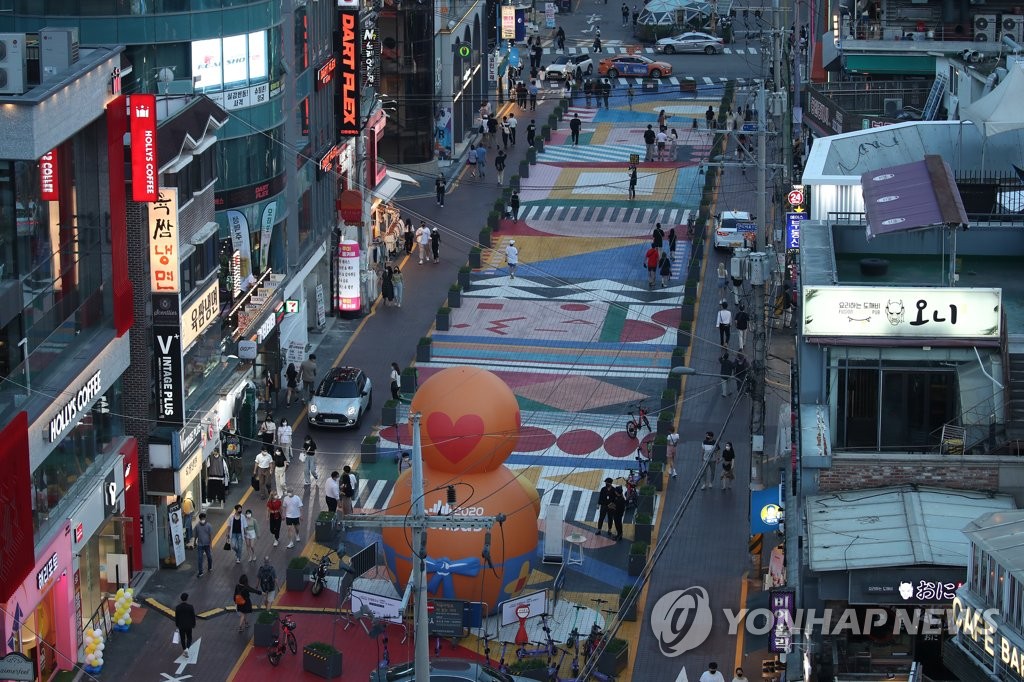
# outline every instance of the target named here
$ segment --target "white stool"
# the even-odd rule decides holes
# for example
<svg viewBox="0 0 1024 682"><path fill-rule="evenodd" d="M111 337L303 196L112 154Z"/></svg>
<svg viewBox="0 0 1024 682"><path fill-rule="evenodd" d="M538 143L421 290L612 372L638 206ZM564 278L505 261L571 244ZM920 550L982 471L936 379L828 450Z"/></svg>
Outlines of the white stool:
<svg viewBox="0 0 1024 682"><path fill-rule="evenodd" d="M567 554L566 564L571 565L582 566L584 562L583 550L583 546L587 539L583 534L573 532L564 539L570 545Z"/></svg>

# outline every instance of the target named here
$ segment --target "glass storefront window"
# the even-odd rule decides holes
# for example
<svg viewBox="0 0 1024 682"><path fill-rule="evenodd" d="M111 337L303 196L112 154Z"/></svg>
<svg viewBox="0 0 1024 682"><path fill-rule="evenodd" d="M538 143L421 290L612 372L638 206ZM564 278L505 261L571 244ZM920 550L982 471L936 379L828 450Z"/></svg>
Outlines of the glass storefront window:
<svg viewBox="0 0 1024 682"><path fill-rule="evenodd" d="M93 466L107 451L112 439L124 435L123 414L121 395L122 389L119 380L99 399L90 410L53 450L33 473L33 526L37 540L52 525L66 519L66 514L59 513L62 508L74 500L74 495L68 494L77 484L89 481L94 471Z"/></svg>
<svg viewBox="0 0 1024 682"><path fill-rule="evenodd" d="M36 608L27 615L19 630L20 652L31 660L36 661L38 679L47 680L55 673L58 661L57 638L57 624L55 620L55 606L54 591L51 587L42 598Z"/></svg>
<svg viewBox="0 0 1024 682"><path fill-rule="evenodd" d="M282 159L283 145L283 125L264 132L264 133L226 140L218 141L218 191L248 186L276 177L283 167Z"/></svg>
<svg viewBox="0 0 1024 682"><path fill-rule="evenodd" d="M225 359L227 353L226 342L222 337L222 329L220 324L214 323L203 333L186 353L184 359L184 373L185 395L187 399L206 382L209 377Z"/></svg>

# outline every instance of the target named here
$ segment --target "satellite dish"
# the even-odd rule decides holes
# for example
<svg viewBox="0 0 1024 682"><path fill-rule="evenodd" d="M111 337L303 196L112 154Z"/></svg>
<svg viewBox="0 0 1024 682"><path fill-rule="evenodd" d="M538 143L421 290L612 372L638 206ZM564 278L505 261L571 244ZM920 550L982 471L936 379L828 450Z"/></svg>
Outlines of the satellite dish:
<svg viewBox="0 0 1024 682"><path fill-rule="evenodd" d="M157 77L159 82L164 82L162 83L170 82L174 80L174 70L168 67L164 67L159 69Z"/></svg>

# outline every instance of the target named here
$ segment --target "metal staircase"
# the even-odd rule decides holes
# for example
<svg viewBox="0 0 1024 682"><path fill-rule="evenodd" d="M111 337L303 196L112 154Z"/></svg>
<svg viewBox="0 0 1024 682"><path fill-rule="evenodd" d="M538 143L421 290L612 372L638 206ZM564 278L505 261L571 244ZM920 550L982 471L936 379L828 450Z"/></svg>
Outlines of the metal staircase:
<svg viewBox="0 0 1024 682"><path fill-rule="evenodd" d="M948 84L948 75L941 73L936 77L923 110L922 120L934 120Z"/></svg>

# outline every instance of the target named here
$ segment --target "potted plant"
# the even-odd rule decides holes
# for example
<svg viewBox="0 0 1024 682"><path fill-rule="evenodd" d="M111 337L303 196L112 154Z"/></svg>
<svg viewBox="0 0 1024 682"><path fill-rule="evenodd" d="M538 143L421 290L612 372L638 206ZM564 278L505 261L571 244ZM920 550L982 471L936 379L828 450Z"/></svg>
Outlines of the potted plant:
<svg viewBox="0 0 1024 682"><path fill-rule="evenodd" d="M628 641L620 638L612 638L607 644L602 652L597 664L597 671L609 676L618 676L624 671L628 663Z"/></svg>
<svg viewBox="0 0 1024 682"><path fill-rule="evenodd" d="M537 150L531 147L527 149L526 155L526 159L530 165L535 165L537 158Z"/></svg>
<svg viewBox="0 0 1024 682"><path fill-rule="evenodd" d="M671 389L666 389L662 391L660 409L661 411L672 410L674 409L678 398L678 393Z"/></svg>
<svg viewBox="0 0 1024 682"><path fill-rule="evenodd" d="M651 448L651 464L664 462L666 457L667 443L667 435L658 433L654 437Z"/></svg>
<svg viewBox="0 0 1024 682"><path fill-rule="evenodd" d="M418 373L416 367L405 367L401 373L401 381L402 393L407 394L414 394L418 387Z"/></svg>
<svg viewBox="0 0 1024 682"><path fill-rule="evenodd" d="M450 308L457 308L461 307L462 286L458 283L453 283L449 288L447 300Z"/></svg>
<svg viewBox="0 0 1024 682"><path fill-rule="evenodd" d="M551 131L552 129L550 125L542 125L541 130L541 139L545 142L550 141L551 137Z"/></svg>
<svg viewBox="0 0 1024 682"><path fill-rule="evenodd" d="M261 610L256 618L253 630L253 645L257 647L268 647L273 646L275 640L278 636L280 631L279 613L274 610Z"/></svg>
<svg viewBox="0 0 1024 682"><path fill-rule="evenodd" d="M629 554L627 558L627 572L629 576L634 577L640 576L647 561L647 555L648 543L641 541L636 541L632 543Z"/></svg>
<svg viewBox="0 0 1024 682"><path fill-rule="evenodd" d="M660 411L658 416L657 431L657 435L666 435L672 432L673 426L674 414L670 411ZM676 378L675 375L670 375L670 378Z"/></svg>
<svg viewBox="0 0 1024 682"><path fill-rule="evenodd" d="M498 229L501 217L501 213L497 211L492 210L488 215L487 222L487 226L490 230L494 230Z"/></svg>
<svg viewBox="0 0 1024 682"><path fill-rule="evenodd" d="M396 425L398 418L397 413L398 411L399 401L394 399L389 399L383 404L381 411L381 424L385 426Z"/></svg>
<svg viewBox="0 0 1024 682"><path fill-rule="evenodd" d="M635 591L635 586L631 584L622 587L619 599L619 613L623 621L636 621L637 617L637 600L633 598L632 603L626 605Z"/></svg>
<svg viewBox="0 0 1024 682"><path fill-rule="evenodd" d="M673 349L671 357L671 368L680 367L684 367L686 364L686 347L678 346Z"/></svg>
<svg viewBox="0 0 1024 682"><path fill-rule="evenodd" d="M469 267L474 269L476 268L480 268L482 263L482 249L477 244L471 248L469 255Z"/></svg>
<svg viewBox="0 0 1024 682"><path fill-rule="evenodd" d="M533 656L514 661L509 667L509 672L521 678L536 680L540 682L545 682L549 679L546 659L539 656Z"/></svg>
<svg viewBox="0 0 1024 682"><path fill-rule="evenodd" d="M692 321L688 320L680 322L677 329L677 336L676 343L677 347L686 348L691 344L692 338Z"/></svg>
<svg viewBox="0 0 1024 682"><path fill-rule="evenodd" d="M482 248L490 248L491 244L492 228L488 226L481 230L479 234L479 243Z"/></svg>
<svg viewBox="0 0 1024 682"><path fill-rule="evenodd" d="M558 118L553 114L548 117L548 127L553 131L558 129Z"/></svg>
<svg viewBox="0 0 1024 682"><path fill-rule="evenodd" d="M307 557L301 556L293 558L289 563L286 572L286 589L289 591L300 592L305 590L308 581L307 576L309 572L310 561Z"/></svg>
<svg viewBox="0 0 1024 682"><path fill-rule="evenodd" d="M685 295L681 307L681 317L682 321L693 321L695 312L695 296L691 295Z"/></svg>
<svg viewBox="0 0 1024 682"><path fill-rule="evenodd" d="M331 511L324 510L319 513L315 522L314 529L314 540L322 544L326 544L330 543L334 536L334 515Z"/></svg>
<svg viewBox="0 0 1024 682"><path fill-rule="evenodd" d="M417 345L416 358L417 362L429 362L431 358L431 349L432 341L431 337L421 337Z"/></svg>
<svg viewBox="0 0 1024 682"><path fill-rule="evenodd" d="M469 291L471 287L470 277L472 270L468 264L460 267L457 275L458 283L462 290Z"/></svg>
<svg viewBox="0 0 1024 682"><path fill-rule="evenodd" d="M367 435L362 440L360 446L361 461L369 463L377 461L377 457L380 438L376 435Z"/></svg>
<svg viewBox="0 0 1024 682"><path fill-rule="evenodd" d="M653 485L647 484L642 484L638 490L637 513L645 513L653 515L654 509L654 499L656 491Z"/></svg>
<svg viewBox="0 0 1024 682"><path fill-rule="evenodd" d="M321 642L311 642L303 647L303 670L325 679L332 679L342 676L342 653L337 649L329 644Z"/></svg>
<svg viewBox="0 0 1024 682"><path fill-rule="evenodd" d="M544 152L544 138L535 138L534 144L534 148L537 150L538 154Z"/></svg>
<svg viewBox="0 0 1024 682"><path fill-rule="evenodd" d="M530 162L525 159L519 163L519 175L523 178L528 178L530 175Z"/></svg>
<svg viewBox="0 0 1024 682"><path fill-rule="evenodd" d="M435 318L435 327L437 331L448 331L450 328L450 317L451 309L447 306L443 306L438 309Z"/></svg>
<svg viewBox="0 0 1024 682"><path fill-rule="evenodd" d="M519 175L513 175L510 179L509 188L515 191L519 191L521 188L521 179Z"/></svg>
<svg viewBox="0 0 1024 682"><path fill-rule="evenodd" d="M648 471L648 479L654 487L656 491L661 492L664 488L664 473L665 461L655 460L650 463ZM659 436L660 438L664 438L664 436Z"/></svg>

